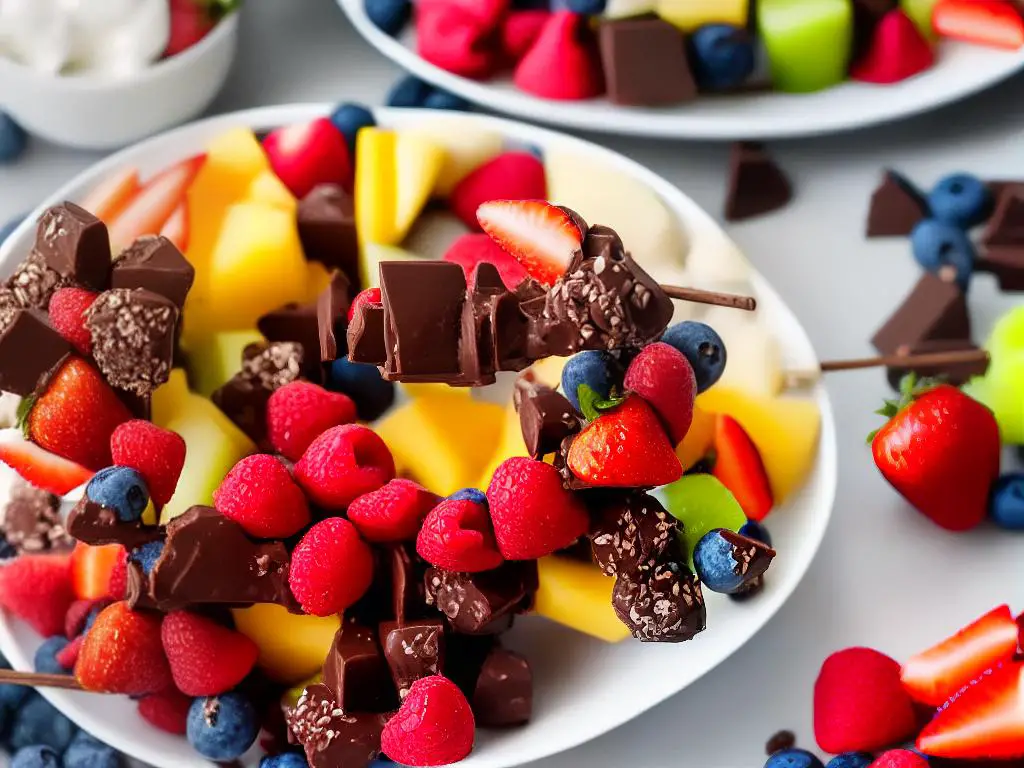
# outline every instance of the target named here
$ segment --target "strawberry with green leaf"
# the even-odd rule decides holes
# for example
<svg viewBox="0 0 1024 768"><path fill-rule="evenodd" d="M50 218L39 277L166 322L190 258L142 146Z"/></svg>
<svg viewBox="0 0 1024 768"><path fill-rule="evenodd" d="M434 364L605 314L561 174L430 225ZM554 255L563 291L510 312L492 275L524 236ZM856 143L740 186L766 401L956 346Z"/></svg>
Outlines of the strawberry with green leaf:
<svg viewBox="0 0 1024 768"><path fill-rule="evenodd" d="M170 16L170 33L168 45L164 52L164 58L178 54L199 43L216 25L223 17L236 10L241 5L241 0L169 0Z"/></svg>

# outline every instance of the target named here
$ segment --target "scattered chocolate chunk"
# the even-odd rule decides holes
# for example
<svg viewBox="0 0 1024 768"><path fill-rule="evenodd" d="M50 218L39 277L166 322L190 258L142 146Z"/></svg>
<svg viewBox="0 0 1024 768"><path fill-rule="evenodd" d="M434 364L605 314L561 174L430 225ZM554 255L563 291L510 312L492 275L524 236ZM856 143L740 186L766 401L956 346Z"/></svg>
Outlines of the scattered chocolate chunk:
<svg viewBox="0 0 1024 768"><path fill-rule="evenodd" d="M65 530L60 514L60 500L57 496L33 486L19 477L11 483L10 492L6 505L0 508L0 527L4 540L20 554L70 550L75 543Z"/></svg>
<svg viewBox="0 0 1024 768"><path fill-rule="evenodd" d="M639 17L602 21L598 30L599 44L608 97L612 103L631 106L662 106L693 100L697 95L697 88L686 54L684 38L677 27L657 17Z"/></svg>
<svg viewBox="0 0 1024 768"><path fill-rule="evenodd" d="M133 289L142 288L165 297L181 310L194 281L195 274L194 267L171 241L162 236L142 236L123 251L113 263L110 286L115 289Z"/></svg>
<svg viewBox="0 0 1024 768"><path fill-rule="evenodd" d="M35 248L47 266L67 281L95 291L102 291L109 286L111 267L111 248L106 226L98 218L74 203L66 202L45 211L38 221Z"/></svg>
<svg viewBox="0 0 1024 768"><path fill-rule="evenodd" d="M339 768L366 766L380 754L381 735L388 716L383 714L367 713L347 713L342 710L332 696L331 690L323 684L314 684L306 688L295 706L285 714L289 729L296 742L303 746L310 768Z"/></svg>
<svg viewBox="0 0 1024 768"><path fill-rule="evenodd" d="M776 551L771 547L758 540L727 529L718 529L718 534L731 548L730 555L734 563L733 572L742 579L740 590L761 577L767 570L776 555Z"/></svg>
<svg viewBox="0 0 1024 768"><path fill-rule="evenodd" d="M335 272L330 283L318 296L316 307L320 361L325 362L331 361L347 353L347 317L350 304L349 297L349 282L341 272ZM311 355L315 355L315 347L309 351Z"/></svg>
<svg viewBox="0 0 1024 768"><path fill-rule="evenodd" d="M307 379L315 383L322 383L323 371L318 352L320 340L316 304L290 304L259 317L256 328L269 342L297 342L302 348L302 359L301 374Z"/></svg>
<svg viewBox="0 0 1024 768"><path fill-rule="evenodd" d="M909 368L901 367L891 367L887 369L887 378L894 390L899 391L901 379L907 374L913 372L920 378L940 378L956 386L960 386L972 377L983 375L987 369L989 363L984 360L945 366L926 365ZM906 346L905 354L912 355L974 350L979 348L968 340L929 340Z"/></svg>
<svg viewBox="0 0 1024 768"><path fill-rule="evenodd" d="M895 171L886 169L881 182L872 194L866 228L867 237L907 236L919 222L929 215L929 208L925 198L910 181Z"/></svg>
<svg viewBox="0 0 1024 768"><path fill-rule="evenodd" d="M792 188L789 179L767 153L762 144L751 142L738 142L732 145L730 161L730 174L725 205L725 218L730 221L739 221L765 214L784 207L792 199Z"/></svg>
<svg viewBox="0 0 1024 768"><path fill-rule="evenodd" d="M769 757L779 751L795 747L796 741L795 735L792 731L786 730L780 730L768 739L765 746L765 752Z"/></svg>
<svg viewBox="0 0 1024 768"><path fill-rule="evenodd" d="M591 503L590 508L594 522L591 532L591 542L595 561L606 575L615 576L620 573L652 568L677 535L678 525L676 519L668 514L656 498L645 493L638 493L601 495Z"/></svg>
<svg viewBox="0 0 1024 768"><path fill-rule="evenodd" d="M627 626L634 637L644 642L682 642L690 639L705 628L706 612L699 579L676 559L666 558L656 564L653 568L619 574L613 590L612 602L616 615Z"/></svg>
<svg viewBox="0 0 1024 768"><path fill-rule="evenodd" d="M329 269L341 270L347 278L354 294L360 290L359 250L355 222L353 197L341 187L333 184L322 184L317 186L300 201L297 210L297 226L304 253L308 259L319 262Z"/></svg>
<svg viewBox="0 0 1024 768"><path fill-rule="evenodd" d="M1024 243L1017 246L989 246L979 255L975 262L975 270L979 272L987 272L994 275L1001 291L1024 291Z"/></svg>
<svg viewBox="0 0 1024 768"><path fill-rule="evenodd" d="M34 250L17 267L7 284L21 307L47 310L52 296L58 289L70 285L67 280L47 265L38 251Z"/></svg>
<svg viewBox="0 0 1024 768"><path fill-rule="evenodd" d="M1024 187L1014 186L1005 187L998 197L993 214L989 220L981 239L981 243L986 249L997 246L1024 246Z"/></svg>
<svg viewBox="0 0 1024 768"><path fill-rule="evenodd" d="M120 544L129 550L160 539L164 536L159 526L147 525L140 521L130 522L121 520L115 511L90 500L84 496L76 504L67 518L67 531L74 539L90 545Z"/></svg>
<svg viewBox="0 0 1024 768"><path fill-rule="evenodd" d="M491 650L497 643L497 635L470 635L453 632L446 635L445 644L445 662L444 675L455 683L471 702L484 663Z"/></svg>
<svg viewBox="0 0 1024 768"><path fill-rule="evenodd" d="M939 340L968 340L971 336L971 323L963 291L953 282L947 282L930 273L924 273L918 282L899 307L870 340L880 354L897 354L902 347L910 348L921 342Z"/></svg>
<svg viewBox="0 0 1024 768"><path fill-rule="evenodd" d="M582 427L582 418L567 398L553 389L535 382L528 372L518 378L513 393L513 403L518 412L522 434L529 455L535 459L557 451L563 439L578 432Z"/></svg>
<svg viewBox="0 0 1024 768"><path fill-rule="evenodd" d="M385 658L390 669L391 676L400 698L404 698L412 684L418 679L443 673L445 654L444 623L438 619L423 619L409 623L389 622L382 623L379 628L380 638Z"/></svg>
<svg viewBox="0 0 1024 768"><path fill-rule="evenodd" d="M503 631L511 625L514 614L526 608L537 588L536 563L525 562L507 562L497 569L480 573L460 573L432 567L425 574L426 598L428 605L434 605L447 617L454 631L469 634L491 634Z"/></svg>
<svg viewBox="0 0 1024 768"><path fill-rule="evenodd" d="M156 388L167 381L173 364L176 327L179 315L178 307L169 299L146 289L114 289L101 293L86 313L86 326L92 335L94 359L110 385L142 396L150 395Z"/></svg>
<svg viewBox="0 0 1024 768"><path fill-rule="evenodd" d="M0 334L0 390L24 397L40 392L72 352L71 345L52 327L45 312L35 309L22 309L17 311L9 325Z"/></svg>
<svg viewBox="0 0 1024 768"><path fill-rule="evenodd" d="M335 636L323 667L323 683L332 691L334 699L345 712L355 711L382 712L394 708L397 702L390 671L374 632L370 629L350 621L345 621Z"/></svg>
<svg viewBox="0 0 1024 768"><path fill-rule="evenodd" d="M533 683L532 672L527 659L496 645L485 659L471 699L471 707L477 724L484 727L504 727L524 724L530 720L532 713Z"/></svg>

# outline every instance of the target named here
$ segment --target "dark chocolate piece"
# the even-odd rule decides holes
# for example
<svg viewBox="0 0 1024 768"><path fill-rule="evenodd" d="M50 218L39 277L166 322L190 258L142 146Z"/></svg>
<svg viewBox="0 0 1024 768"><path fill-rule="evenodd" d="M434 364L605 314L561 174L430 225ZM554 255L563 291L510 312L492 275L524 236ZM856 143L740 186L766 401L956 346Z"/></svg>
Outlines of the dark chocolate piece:
<svg viewBox="0 0 1024 768"><path fill-rule="evenodd" d="M719 529L717 534L731 546L731 556L735 564L734 573L742 578L742 583L736 591L744 591L753 582L762 577L770 565L776 554L773 548L758 540L727 529Z"/></svg>
<svg viewBox="0 0 1024 768"><path fill-rule="evenodd" d="M445 664L444 675L455 683L470 701L472 699L483 664L491 650L497 643L497 635L469 635L452 632L446 635L445 644Z"/></svg>
<svg viewBox="0 0 1024 768"><path fill-rule="evenodd" d="M150 577L146 574L138 561L130 559L126 564L127 574L126 591L124 598L132 610L142 610L161 611L160 607L152 596Z"/></svg>
<svg viewBox="0 0 1024 768"><path fill-rule="evenodd" d="M975 270L979 272L987 272L994 275L1001 291L1024 291L1024 242L1016 246L989 246L979 255L975 262Z"/></svg>
<svg viewBox="0 0 1024 768"><path fill-rule="evenodd" d="M73 548L74 542L65 529L60 514L60 499L51 493L35 487L19 477L12 482L6 505L0 508L0 531L4 540L20 554L28 554L52 551L64 551Z"/></svg>
<svg viewBox="0 0 1024 768"><path fill-rule="evenodd" d="M511 626L514 614L527 608L537 588L537 575L535 562L507 562L497 569L479 573L460 573L432 567L427 570L425 580L427 604L436 606L448 619L454 631L466 634L492 634L504 631Z"/></svg>
<svg viewBox="0 0 1024 768"><path fill-rule="evenodd" d="M616 615L627 626L634 637L644 642L682 642L690 639L705 628L706 612L699 579L677 560L671 557L663 559L650 569L622 573L618 576L613 591L612 602Z"/></svg>
<svg viewBox="0 0 1024 768"><path fill-rule="evenodd" d="M47 311L51 297L57 290L70 284L68 280L47 265L38 251L34 250L16 268L7 285L21 307Z"/></svg>
<svg viewBox="0 0 1024 768"><path fill-rule="evenodd" d="M730 221L739 221L765 214L781 208L788 204L792 197L792 186L787 176L767 153L762 144L751 142L738 142L733 144L730 157L730 173L725 205L725 218Z"/></svg>
<svg viewBox="0 0 1024 768"><path fill-rule="evenodd" d="M352 321L347 330L347 343L350 361L363 364L382 365L387 356L384 330L385 324L385 313L382 305L370 304L364 302L357 305ZM322 354L325 348L323 340L321 344ZM330 342L327 342L326 350L330 351Z"/></svg>
<svg viewBox="0 0 1024 768"><path fill-rule="evenodd" d="M0 334L13 322L15 316L22 306L15 295L13 290L3 285L0 289Z"/></svg>
<svg viewBox="0 0 1024 768"><path fill-rule="evenodd" d="M442 674L444 669L445 649L444 623L438 619L423 619L409 623L385 622L379 626L380 639L384 655L391 672L391 676L400 698L404 698L412 684L417 680L425 677Z"/></svg>
<svg viewBox="0 0 1024 768"><path fill-rule="evenodd" d="M921 342L939 340L969 340L971 336L970 319L964 294L954 282L947 282L932 274L926 272L897 309L870 340L880 354L896 354L902 346L911 347Z"/></svg>
<svg viewBox="0 0 1024 768"><path fill-rule="evenodd" d="M330 362L347 352L347 317L350 304L349 297L349 283L341 272L335 272L329 285L319 294L316 305L316 312L318 327L318 344L321 362ZM315 354L315 347L309 354Z"/></svg>
<svg viewBox="0 0 1024 768"><path fill-rule="evenodd" d="M75 504L67 519L67 531L75 539L89 545L120 544L129 550L163 538L163 532L159 526L145 524L140 521L132 522L122 521L115 511L90 500L85 496Z"/></svg>
<svg viewBox="0 0 1024 768"><path fill-rule="evenodd" d="M344 712L333 698L330 688L322 684L315 684L307 687L294 707L285 714L289 729L296 742L302 745L310 768L363 768L379 755L381 735L388 716L384 714Z"/></svg>
<svg viewBox="0 0 1024 768"><path fill-rule="evenodd" d="M602 495L593 500L589 506L594 522L590 533L594 560L606 575L615 576L621 573L651 568L662 556L677 534L678 526L676 519L668 514L656 498L645 493L635 493Z"/></svg>
<svg viewBox="0 0 1024 768"><path fill-rule="evenodd" d="M332 691L334 699L345 712L357 711L382 712L394 708L397 702L389 668L373 631L368 628L346 620L336 634L323 667L323 683Z"/></svg>
<svg viewBox="0 0 1024 768"><path fill-rule="evenodd" d="M866 237L908 236L919 222L929 215L929 207L925 198L910 181L895 171L886 169L880 185L872 192L866 228Z"/></svg>
<svg viewBox="0 0 1024 768"><path fill-rule="evenodd" d="M162 236L142 236L122 252L114 262L111 277L111 287L115 289L131 289L142 288L165 297L181 310L194 281L195 274L194 267L171 241Z"/></svg>
<svg viewBox="0 0 1024 768"><path fill-rule="evenodd" d="M996 206L992 216L989 220L981 239L982 244L986 249L1002 246L1019 247L1024 245L1024 188L1016 186L1009 186L1002 190L997 200Z"/></svg>
<svg viewBox="0 0 1024 768"><path fill-rule="evenodd" d="M150 395L156 388L167 381L173 364L176 328L180 310L170 299L146 289L113 289L101 293L86 313L86 326L92 335L93 355L98 366L111 386L142 396Z"/></svg>
<svg viewBox="0 0 1024 768"><path fill-rule="evenodd" d="M71 345L50 325L48 316L42 311L35 309L23 309L16 312L13 319L0 335L0 390L26 397L42 390L72 352Z"/></svg>
<svg viewBox="0 0 1024 768"><path fill-rule="evenodd" d="M697 87L690 69L683 36L677 27L657 17L641 17L601 21L598 32L600 51L605 78L608 99L615 104L637 106L662 106L693 100L697 95Z"/></svg>
<svg viewBox="0 0 1024 768"><path fill-rule="evenodd" d="M66 280L94 291L102 291L109 286L111 267L111 247L106 226L98 218L74 203L66 202L45 211L38 221L35 247L48 267L60 275Z"/></svg>
<svg viewBox="0 0 1024 768"><path fill-rule="evenodd" d="M484 727L506 727L524 724L530 720L532 713L533 685L532 671L527 660L521 656L496 645L487 656L482 666L471 701L471 707L477 724Z"/></svg>
<svg viewBox="0 0 1024 768"><path fill-rule="evenodd" d="M993 200L998 200L1007 189L1017 187L1024 188L1024 180L1018 179L1001 179L985 181L989 190Z"/></svg>
<svg viewBox="0 0 1024 768"><path fill-rule="evenodd" d="M297 210L297 228L306 258L323 264L329 269L341 270L347 278L353 294L361 290L359 250L355 222L353 197L341 187L333 184L319 184L299 202Z"/></svg>
<svg viewBox="0 0 1024 768"><path fill-rule="evenodd" d="M261 316L257 322L257 329L269 342L295 342L302 346L302 375L314 383L321 383L323 378L323 368L320 362L319 349L320 339L316 305L312 304L303 305L290 304Z"/></svg>
<svg viewBox="0 0 1024 768"><path fill-rule="evenodd" d="M578 432L582 427L582 418L566 397L549 387L536 383L528 376L520 376L516 383L513 395L514 404L518 412L522 434L529 455L536 459L558 450L563 439Z"/></svg>
<svg viewBox="0 0 1024 768"><path fill-rule="evenodd" d="M912 372L921 378L925 377L932 378L938 377L958 387L972 377L983 375L988 367L988 362L984 360L971 362L944 366L937 366L891 367L887 369L887 377L890 384L897 392L900 388L900 382L905 375ZM979 348L968 340L930 340L907 346L906 353L915 355L959 351L975 350Z"/></svg>
<svg viewBox="0 0 1024 768"><path fill-rule="evenodd" d="M765 578L763 575L755 578L735 592L728 594L728 597L735 602L743 603L755 597L763 591L765 583Z"/></svg>
<svg viewBox="0 0 1024 768"><path fill-rule="evenodd" d="M770 737L767 741L765 747L765 751L768 756L772 755L776 752L794 747L796 743L796 738L794 732L787 730L781 730Z"/></svg>

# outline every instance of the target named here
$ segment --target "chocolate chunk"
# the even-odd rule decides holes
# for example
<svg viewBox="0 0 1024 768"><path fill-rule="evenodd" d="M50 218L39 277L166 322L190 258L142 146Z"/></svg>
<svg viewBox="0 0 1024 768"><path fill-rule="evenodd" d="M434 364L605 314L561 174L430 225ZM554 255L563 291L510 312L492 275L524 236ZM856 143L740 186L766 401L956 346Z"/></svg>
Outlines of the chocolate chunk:
<svg viewBox="0 0 1024 768"><path fill-rule="evenodd" d="M38 251L34 250L19 264L7 284L21 307L47 310L52 296L58 289L69 285L69 281L47 265Z"/></svg>
<svg viewBox="0 0 1024 768"><path fill-rule="evenodd" d="M345 354L347 345L347 317L350 304L349 297L349 284L342 272L336 272L332 277L330 285L323 290L318 297L316 307L318 330L318 343L321 362L329 362ZM315 354L313 349L309 354Z"/></svg>
<svg viewBox="0 0 1024 768"><path fill-rule="evenodd" d="M975 261L975 270L979 272L987 272L994 275L1001 291L1024 291L1024 243L1016 246L989 246Z"/></svg>
<svg viewBox="0 0 1024 768"><path fill-rule="evenodd" d="M776 752L794 747L796 743L796 738L794 732L787 730L781 730L770 737L767 741L765 747L765 751L768 756L772 755Z"/></svg>
<svg viewBox="0 0 1024 768"><path fill-rule="evenodd" d="M111 287L117 289L132 289L143 288L166 298L181 310L194 281L195 271L192 265L172 242L163 236L142 236L122 252L114 262L111 277Z"/></svg>
<svg viewBox="0 0 1024 768"><path fill-rule="evenodd" d="M471 700L471 707L477 724L484 727L504 727L524 724L530 720L532 713L533 681L531 667L526 659L499 646L495 646L484 660Z"/></svg>
<svg viewBox="0 0 1024 768"><path fill-rule="evenodd" d="M350 361L363 364L382 365L387 357L384 328L385 324L385 313L382 305L364 303L358 305L347 331L347 343ZM330 342L326 342L326 350L330 351ZM323 340L321 346L322 354L325 348Z"/></svg>
<svg viewBox="0 0 1024 768"><path fill-rule="evenodd" d="M355 222L353 197L341 187L333 184L319 184L300 201L297 210L297 223L298 233L307 259L320 262L329 269L342 270L355 294L360 290L359 250Z"/></svg>
<svg viewBox="0 0 1024 768"><path fill-rule="evenodd" d="M507 562L497 569L479 573L460 573L432 567L427 570L425 580L427 604L436 606L448 619L454 631L467 634L491 634L504 631L510 627L515 613L525 610L537 588L536 564L532 562Z"/></svg>
<svg viewBox="0 0 1024 768"><path fill-rule="evenodd" d="M373 630L346 620L336 634L323 667L323 683L333 692L333 698L344 711L382 712L395 707L397 701L388 664L385 660Z"/></svg>
<svg viewBox="0 0 1024 768"><path fill-rule="evenodd" d="M92 335L94 359L110 385L144 397L168 380L173 363L176 327L179 315L178 307L169 299L146 289L114 289L101 293L86 313L86 326Z"/></svg>
<svg viewBox="0 0 1024 768"><path fill-rule="evenodd" d="M35 247L48 267L53 270L66 280L94 291L101 291L109 286L111 267L111 248L106 226L98 218L74 203L67 202L46 210L39 219Z"/></svg>
<svg viewBox="0 0 1024 768"><path fill-rule="evenodd" d="M752 599L763 591L765 583L763 575L755 578L735 592L729 593L728 597L735 602L742 603Z"/></svg>
<svg viewBox="0 0 1024 768"><path fill-rule="evenodd" d="M20 554L30 554L54 550L61 551L72 549L74 542L65 529L60 514L60 499L51 493L35 487L19 477L11 483L9 496L6 503L0 510L0 527L4 540Z"/></svg>
<svg viewBox="0 0 1024 768"><path fill-rule="evenodd" d="M1020 179L1001 179L999 180L990 180L985 183L988 188L993 199L998 201L1004 192L1009 188L1024 188L1024 180Z"/></svg>
<svg viewBox="0 0 1024 768"><path fill-rule="evenodd" d="M389 622L382 623L379 628L380 638L385 658L390 669L391 676L400 698L404 698L412 684L417 680L425 677L442 674L444 668L445 648L444 623L438 619L423 619L409 623Z"/></svg>
<svg viewBox="0 0 1024 768"><path fill-rule="evenodd" d="M981 239L982 245L987 249L999 246L1014 246L1018 247L1024 245L1024 188L1016 186L1011 186L1004 189L999 196L992 216L989 220Z"/></svg>
<svg viewBox="0 0 1024 768"><path fill-rule="evenodd" d="M302 346L302 362L301 371L303 376L314 383L321 383L323 379L323 368L320 362L319 352L320 340L316 305L312 304L304 305L290 304L259 317L256 328L270 342L295 342Z"/></svg>
<svg viewBox="0 0 1024 768"><path fill-rule="evenodd" d="M910 181L895 171L886 169L881 184L872 192L866 228L866 237L908 236L919 222L929 215L929 207L925 198Z"/></svg>
<svg viewBox="0 0 1024 768"><path fill-rule="evenodd" d="M333 698L330 688L322 684L315 684L307 687L294 707L286 713L288 727L295 740L304 747L306 758L311 768L363 768L379 755L381 735L388 716L384 714L344 712Z"/></svg>
<svg viewBox="0 0 1024 768"><path fill-rule="evenodd" d="M67 519L67 531L74 539L90 545L120 544L129 550L163 538L163 531L157 526L144 524L140 521L128 522L121 520L115 511L90 500L85 496L75 504Z"/></svg>
<svg viewBox="0 0 1024 768"><path fill-rule="evenodd" d="M591 542L594 560L605 574L609 576L653 567L676 537L678 526L677 522L652 495L639 493L601 495L591 503L590 508L594 522L591 533Z"/></svg>
<svg viewBox="0 0 1024 768"><path fill-rule="evenodd" d="M759 540L725 529L718 529L718 534L731 548L730 556L735 564L733 570L735 575L741 577L742 582L736 591L742 591L766 572L776 554L775 550Z"/></svg>
<svg viewBox="0 0 1024 768"><path fill-rule="evenodd" d="M725 206L725 218L730 221L739 221L765 214L781 208L788 204L792 197L792 188L788 178L767 153L762 144L751 142L738 142L732 145L730 160L730 174Z"/></svg>
<svg viewBox="0 0 1024 768"><path fill-rule="evenodd" d="M50 325L48 316L38 309L23 309L16 312L12 321L0 334L0 390L25 397L41 391L71 353L71 345Z"/></svg>
<svg viewBox="0 0 1024 768"><path fill-rule="evenodd" d="M907 367L891 367L887 369L887 377L890 384L897 392L900 388L900 382L906 374L913 372L920 378L940 378L958 387L974 376L983 375L988 367L988 362L984 360L943 366L932 365ZM968 340L932 340L906 346L905 353L914 355L973 350L979 348Z"/></svg>
<svg viewBox="0 0 1024 768"><path fill-rule="evenodd" d="M0 287L0 333L2 333L13 321L17 313L22 306L15 295L13 290L7 287Z"/></svg>
<svg viewBox="0 0 1024 768"><path fill-rule="evenodd" d="M870 340L880 354L896 354L902 346L911 347L921 342L939 340L966 340L971 338L970 319L964 294L954 282L947 282L930 273L924 273L914 288L899 307Z"/></svg>
<svg viewBox="0 0 1024 768"><path fill-rule="evenodd" d="M622 573L618 576L613 591L612 602L616 615L627 626L634 637L644 642L682 642L690 639L705 628L706 612L699 579L675 558L665 558L650 569Z"/></svg>
<svg viewBox="0 0 1024 768"><path fill-rule="evenodd" d="M685 49L684 38L677 27L656 17L641 17L601 22L598 33L601 58L609 100L616 104L638 106L662 106L691 100L697 97L697 87L691 72Z"/></svg>
<svg viewBox="0 0 1024 768"><path fill-rule="evenodd" d="M150 577L144 571L140 563L135 560L129 560L126 565L127 574L126 591L124 598L132 610L146 610L157 611L161 610L151 593L151 584Z"/></svg>
<svg viewBox="0 0 1024 768"><path fill-rule="evenodd" d="M445 636L445 662L444 675L455 683L470 701L472 699L482 668L487 656L497 643L497 635L469 635L453 632Z"/></svg>
<svg viewBox="0 0 1024 768"><path fill-rule="evenodd" d="M520 376L516 383L513 395L514 404L518 412L522 434L529 455L536 459L558 450L563 439L579 431L582 427L582 418L566 397L551 388L534 382L531 377Z"/></svg>

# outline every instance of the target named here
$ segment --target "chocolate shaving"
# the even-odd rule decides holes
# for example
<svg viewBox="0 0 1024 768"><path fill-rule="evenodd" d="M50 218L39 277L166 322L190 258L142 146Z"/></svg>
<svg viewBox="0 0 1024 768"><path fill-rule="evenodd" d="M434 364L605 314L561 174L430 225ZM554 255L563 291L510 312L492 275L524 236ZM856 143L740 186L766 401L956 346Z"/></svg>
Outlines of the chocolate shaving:
<svg viewBox="0 0 1024 768"><path fill-rule="evenodd" d="M295 706L285 714L289 730L296 742L304 747L306 758L311 768L344 768L348 766L359 767L365 766L380 754L380 741L383 728L388 718L386 714L345 713L333 698L330 689L321 683L306 687Z"/></svg>
<svg viewBox="0 0 1024 768"><path fill-rule="evenodd" d="M74 542L65 529L60 516L60 499L51 493L35 487L19 477L11 483L10 492L6 505L0 511L0 529L6 542L21 554L29 554L52 551L65 551L73 548Z"/></svg>

